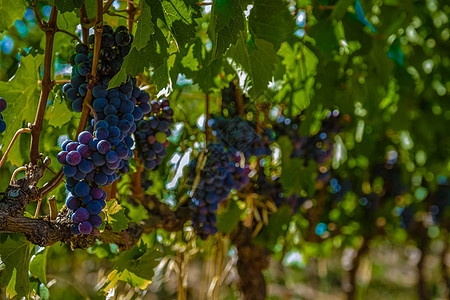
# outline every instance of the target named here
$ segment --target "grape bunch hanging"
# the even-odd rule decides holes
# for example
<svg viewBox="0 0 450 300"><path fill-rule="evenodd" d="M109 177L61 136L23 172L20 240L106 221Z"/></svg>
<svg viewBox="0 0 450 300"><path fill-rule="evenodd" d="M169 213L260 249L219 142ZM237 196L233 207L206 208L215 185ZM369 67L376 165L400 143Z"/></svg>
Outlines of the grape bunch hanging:
<svg viewBox="0 0 450 300"><path fill-rule="evenodd" d="M71 228L73 234L81 234L98 233L98 228L103 221L99 215L106 204L106 193L100 188L109 185L119 178L123 174L129 171L129 161L133 156L132 148L134 144L132 134L136 131L138 122L151 110L149 94L136 87L136 78L130 78L118 87L108 89L109 80L120 70L124 57L128 54L133 37L124 26L120 26L114 31L110 26L104 25L103 30L99 62L97 69L98 77L94 84L89 83L93 54L94 35L89 36L89 45L79 43L76 47L76 53L72 58L72 76L71 83L62 87L68 99L69 106L76 112L81 112L84 98L91 88L93 98L90 119L86 130L79 135L78 142L66 141L62 146L62 150L58 156L58 161L64 165L63 171L66 176L67 199L65 204L72 212L72 218L73 224Z"/></svg>
<svg viewBox="0 0 450 300"><path fill-rule="evenodd" d="M158 101L154 100L150 101L151 111L145 111L146 117L138 122L136 132L134 133L136 141L136 148L139 158L143 161L144 171L140 174L142 175L141 182L142 187L146 190L152 185L152 181L147 179L147 172L156 169L161 162L162 158L166 156L166 149L169 145L167 138L171 135L171 131L169 127L173 122L173 111L170 107L170 103L168 99L162 99ZM140 100L138 97L138 104Z"/></svg>
<svg viewBox="0 0 450 300"><path fill-rule="evenodd" d="M225 151L224 145L219 144L209 143L204 154L191 161L189 168L189 175L188 184L192 186L196 185L192 193L190 193L191 201L189 206L192 213L192 223L194 228L202 239L206 239L209 235L213 235L217 232L216 223L216 212L220 203L226 199L233 188L238 189L242 187L243 182L237 182L232 178L238 174L244 175L247 171L239 166L239 164L234 163L230 152Z"/></svg>

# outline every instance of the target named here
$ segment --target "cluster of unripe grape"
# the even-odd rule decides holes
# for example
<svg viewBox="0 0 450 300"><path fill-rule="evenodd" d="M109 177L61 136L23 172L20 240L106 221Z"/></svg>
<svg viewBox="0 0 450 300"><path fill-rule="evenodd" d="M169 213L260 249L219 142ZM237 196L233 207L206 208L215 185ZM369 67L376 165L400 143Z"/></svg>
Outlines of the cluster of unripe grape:
<svg viewBox="0 0 450 300"><path fill-rule="evenodd" d="M6 124L1 113L6 109L7 105L6 100L0 97L0 133L3 133L6 129Z"/></svg>

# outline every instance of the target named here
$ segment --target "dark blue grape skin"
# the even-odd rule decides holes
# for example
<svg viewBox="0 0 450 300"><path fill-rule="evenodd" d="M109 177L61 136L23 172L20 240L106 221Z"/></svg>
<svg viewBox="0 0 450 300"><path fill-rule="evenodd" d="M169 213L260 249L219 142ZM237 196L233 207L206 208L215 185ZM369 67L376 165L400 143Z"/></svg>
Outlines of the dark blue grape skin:
<svg viewBox="0 0 450 300"><path fill-rule="evenodd" d="M102 206L100 202L101 201L94 200L90 201L87 207L88 212L92 215L96 215L99 214L102 210Z"/></svg>
<svg viewBox="0 0 450 300"><path fill-rule="evenodd" d="M102 220L100 216L96 215L92 215L89 219L88 221L91 223L94 228L97 228L101 226L102 222Z"/></svg>
<svg viewBox="0 0 450 300"><path fill-rule="evenodd" d="M79 228L78 230L78 226L77 224L73 224L70 226L70 230L73 235L79 235L80 233Z"/></svg>
<svg viewBox="0 0 450 300"><path fill-rule="evenodd" d="M92 105L95 111L98 112L102 112L104 109L107 104L108 106L108 100L105 98L97 98L93 101Z"/></svg>
<svg viewBox="0 0 450 300"><path fill-rule="evenodd" d="M92 231L92 224L88 221L82 221L78 226L78 230L83 234L90 234Z"/></svg>
<svg viewBox="0 0 450 300"><path fill-rule="evenodd" d="M61 154L60 162L64 162L63 157L67 158L68 153L76 150L74 166L66 164L65 169L68 192L78 197L82 205L79 209L88 207L96 198L102 209L105 205L106 193L99 187L110 184L119 178L121 174L127 173L130 169L128 160L133 157L132 148L135 142L131 136L137 129L137 121L143 118L144 114L151 113L151 106L147 103L150 99L149 94L141 91L136 85L136 78L131 78L116 88L107 90L108 82L120 68L124 56L131 50L129 44L133 39L126 29L113 32L111 27L105 25L101 45L99 68L99 80L92 86L88 83L90 79L87 75L91 72L93 57L93 48L83 44L76 45L77 54L72 57L72 77L70 85L65 87L64 93L72 89L70 105L72 110L80 112L83 108L83 97L87 95L88 89L92 89L93 100L91 105L96 113L96 121L91 114L86 132L77 137L80 142L69 147L69 142L65 146L67 155ZM88 225L87 229L81 229L81 223L86 221L77 220L74 225L78 225L78 233L74 228L75 234L92 232ZM121 45L117 45L116 36L118 32L126 40L120 40ZM161 163L161 158L154 156L153 164ZM95 215L97 219L97 227L101 225L101 218ZM94 43L94 36L89 37L90 42ZM77 162L79 156L81 156L81 161ZM88 189L89 194L85 196ZM160 153L165 154L165 150Z"/></svg>
<svg viewBox="0 0 450 300"><path fill-rule="evenodd" d="M96 98L106 98L108 94L107 89L107 87L102 85L96 85L92 90L92 95Z"/></svg>
<svg viewBox="0 0 450 300"><path fill-rule="evenodd" d="M81 205L79 198L71 196L67 198L66 203L67 208L71 209L69 210L74 210L78 209Z"/></svg>
<svg viewBox="0 0 450 300"><path fill-rule="evenodd" d="M107 175L102 172L95 174L95 179L94 179L96 184L100 186L101 186L105 185L108 179Z"/></svg>
<svg viewBox="0 0 450 300"><path fill-rule="evenodd" d="M79 223L88 220L89 216L89 213L87 209L83 207L81 207L75 211L72 215L72 221L75 223Z"/></svg>
<svg viewBox="0 0 450 300"><path fill-rule="evenodd" d="M76 184L75 187L74 191L76 195L80 197L84 197L88 196L90 192L90 188L88 184L85 182L80 182Z"/></svg>
<svg viewBox="0 0 450 300"><path fill-rule="evenodd" d="M71 100L75 100L77 98L78 94L78 90L72 87L68 89L66 93L67 97Z"/></svg>

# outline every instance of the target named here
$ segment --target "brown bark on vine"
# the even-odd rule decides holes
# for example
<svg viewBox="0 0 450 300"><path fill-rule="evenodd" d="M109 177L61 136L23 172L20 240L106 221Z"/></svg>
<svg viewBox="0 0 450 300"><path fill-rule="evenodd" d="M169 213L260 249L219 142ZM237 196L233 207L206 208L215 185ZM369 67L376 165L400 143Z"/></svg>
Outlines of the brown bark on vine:
<svg viewBox="0 0 450 300"><path fill-rule="evenodd" d="M42 194L43 188L36 187L37 182L42 178L47 167L50 163L50 159L46 158L41 166L38 167L32 164L27 166L27 176L14 182L9 185L0 201L0 233L20 233L24 234L27 240L34 244L41 246L49 246L57 242L71 243L73 248L85 248L93 245L96 239L106 243L115 243L122 249L127 249L129 244L134 245L138 241L142 234L149 233L159 228L163 228L167 231L177 231L182 229L189 216L187 208L181 207L176 211L172 211L168 205L159 202L154 196L146 195L142 204L147 210L150 217L145 221L138 223L130 223L126 232L127 239L122 232L114 232L108 224L105 230L96 237L92 235L84 235L74 236L70 231L70 226L72 223L69 210L64 207L54 219L48 216L37 219L24 216L24 211L27 205L32 201L37 201L42 198Z"/></svg>
<svg viewBox="0 0 450 300"><path fill-rule="evenodd" d="M44 66L42 84L41 92L37 111L34 123L32 124L30 158L30 162L36 166L40 157L39 148L39 140L43 125L43 121L48 98L50 92L53 88L53 85L51 77L51 71L53 48L54 37L57 30L56 22L57 20L57 10L55 6L52 7L50 17L48 23L42 24L36 9L34 8L37 6L33 6L36 18L40 28L45 31L46 41L44 60Z"/></svg>
<svg viewBox="0 0 450 300"><path fill-rule="evenodd" d="M268 268L270 256L268 250L260 246L253 244L251 240L252 236L252 230L240 224L231 236L232 243L237 247L238 253L238 258L237 267L240 279L239 287L244 299L247 300L261 300L266 299L266 284L263 272L264 269Z"/></svg>

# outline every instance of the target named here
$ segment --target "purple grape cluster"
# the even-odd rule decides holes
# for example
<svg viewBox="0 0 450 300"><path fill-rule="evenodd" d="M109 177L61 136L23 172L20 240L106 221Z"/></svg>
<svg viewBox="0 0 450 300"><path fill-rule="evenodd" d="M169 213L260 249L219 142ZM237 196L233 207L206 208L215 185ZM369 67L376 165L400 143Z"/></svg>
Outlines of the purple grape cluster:
<svg viewBox="0 0 450 300"><path fill-rule="evenodd" d="M132 148L134 144L132 135L136 130L138 121L142 119L145 114L151 111L149 94L136 87L136 78L130 78L118 87L107 89L109 81L118 71L123 61L123 57L128 53L132 37L123 26L118 28L115 34L109 26L104 26L98 71L99 79L95 85L91 86L87 83L89 71L92 65L91 55L92 47L82 44L77 45L77 54L73 57L74 63L72 82L63 88L70 100L76 92L77 98L71 103L75 111L81 111L84 97L88 89L92 89L92 107L95 113L91 111L90 120L85 132L79 135L78 142L70 142L63 144L62 150L58 156L58 160L64 165L63 171L67 178L67 185L68 195L66 205L72 212L73 225L71 231L75 234L96 232L95 228L101 224L97 217L90 223L91 217L99 214L104 206L105 194L100 195L100 187L110 185L123 174L129 172L129 161L133 156ZM89 36L89 40L92 45L93 36Z"/></svg>
<svg viewBox="0 0 450 300"><path fill-rule="evenodd" d="M154 100L150 102L151 109L146 114L145 118L137 122L137 129L135 133L136 149L139 157L143 162L144 168L147 170L154 170L161 162L163 157L166 156L166 149L169 145L169 141L167 139L171 134L169 127L173 122L173 111L170 107L170 102L166 99L162 99L158 101ZM152 185L151 181L146 179L146 172L142 172L143 176L142 185L144 189L148 189ZM138 103L142 99L138 98ZM149 102L146 98L143 100Z"/></svg>
<svg viewBox="0 0 450 300"><path fill-rule="evenodd" d="M192 214L192 223L194 228L202 239L206 239L209 235L213 235L217 232L216 223L216 213L219 203L227 198L231 190L235 185L231 169L240 167L230 163L230 153L226 152L223 145L219 144L211 143L207 145L206 157L206 161L203 168L200 172L200 180L193 194L189 194L191 198L190 207ZM189 166L189 173L188 184L193 185L197 175L196 171L198 158L192 160Z"/></svg>
<svg viewBox="0 0 450 300"><path fill-rule="evenodd" d="M98 151L94 137L90 132L84 131L79 135L78 142L67 140L62 144L62 149L57 158L60 163L64 165L63 170L66 177L66 184L67 194L66 205L72 212L71 217L74 224L71 227L72 233L77 235L81 233L85 234L94 233L98 233L97 227L102 224L102 220L99 214L105 206L106 193L99 187L115 180L113 175L107 175L97 168L98 162L97 158Z"/></svg>
<svg viewBox="0 0 450 300"><path fill-rule="evenodd" d="M6 129L6 124L3 119L3 117L1 113L6 109L7 105L6 100L0 97L0 133L3 133Z"/></svg>
<svg viewBox="0 0 450 300"><path fill-rule="evenodd" d="M107 86L110 80L120 69L124 58L129 52L131 48L131 44L133 37L125 26L120 26L115 30L110 26L104 24L101 45L100 56L97 68L97 73L101 80L101 84ZM71 57L72 73L72 77L71 82L64 85L62 90L66 95L68 100L67 104L70 110L81 113L82 109L83 100L87 93L88 89L94 88L89 83L90 73L92 68L93 58L93 53L94 35L89 35L89 45L79 43L76 47L76 53Z"/></svg>

